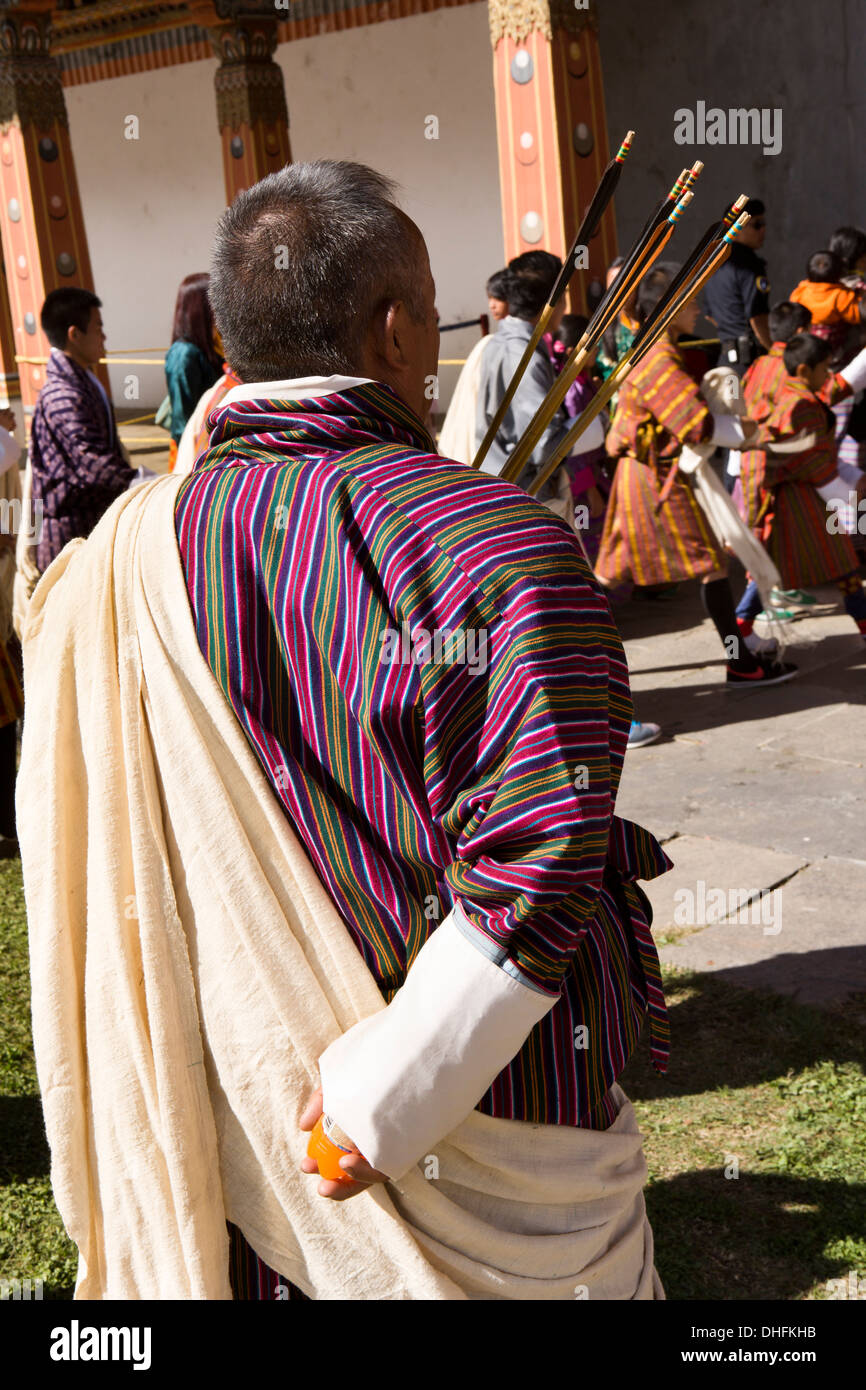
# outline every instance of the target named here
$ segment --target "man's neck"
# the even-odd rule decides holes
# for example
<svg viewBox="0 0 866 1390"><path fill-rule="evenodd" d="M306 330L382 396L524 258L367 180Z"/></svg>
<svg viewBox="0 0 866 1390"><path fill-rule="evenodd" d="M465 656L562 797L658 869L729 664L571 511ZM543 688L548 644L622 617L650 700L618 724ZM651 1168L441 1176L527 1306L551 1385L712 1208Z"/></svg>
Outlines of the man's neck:
<svg viewBox="0 0 866 1390"><path fill-rule="evenodd" d="M83 370L92 371L95 364L90 363L74 352L68 349L62 349L63 353L67 358L78 366Z"/></svg>

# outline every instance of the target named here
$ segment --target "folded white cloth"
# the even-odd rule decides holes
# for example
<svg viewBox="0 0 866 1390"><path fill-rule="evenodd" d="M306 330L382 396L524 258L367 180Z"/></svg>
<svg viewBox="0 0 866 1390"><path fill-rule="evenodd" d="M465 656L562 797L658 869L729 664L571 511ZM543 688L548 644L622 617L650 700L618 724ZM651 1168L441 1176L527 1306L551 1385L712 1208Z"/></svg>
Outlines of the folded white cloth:
<svg viewBox="0 0 866 1390"><path fill-rule="evenodd" d="M175 534L174 506L181 479L168 476L127 492L113 504L86 542L72 541L46 571L33 596L23 635L27 703L17 810L31 946L33 1034L57 1206L80 1255L77 1299L229 1298L226 1219L236 1223L261 1257L310 1296L327 1300L570 1299L659 1297L642 1192L646 1172L633 1110L617 1090L620 1113L611 1129L600 1132L496 1120L475 1111L400 1180L336 1204L317 1196L317 1180L298 1171L307 1143L297 1124L325 1050L358 1022L386 1009L374 980L327 896L198 646Z"/></svg>

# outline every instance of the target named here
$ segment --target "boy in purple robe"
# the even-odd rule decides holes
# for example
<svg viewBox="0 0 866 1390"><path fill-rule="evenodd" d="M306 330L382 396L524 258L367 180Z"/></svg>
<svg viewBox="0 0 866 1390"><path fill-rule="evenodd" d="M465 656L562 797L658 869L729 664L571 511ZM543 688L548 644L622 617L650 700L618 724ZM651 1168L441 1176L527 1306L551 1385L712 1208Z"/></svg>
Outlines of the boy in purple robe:
<svg viewBox="0 0 866 1390"><path fill-rule="evenodd" d="M42 502L42 531L35 551L38 569L43 573L71 538L88 536L112 502L128 488L137 474L124 457L119 441L113 407L94 370L104 353L105 339L99 298L89 290L73 286L50 292L41 311L41 324L52 349L33 418L30 446L33 503Z"/></svg>

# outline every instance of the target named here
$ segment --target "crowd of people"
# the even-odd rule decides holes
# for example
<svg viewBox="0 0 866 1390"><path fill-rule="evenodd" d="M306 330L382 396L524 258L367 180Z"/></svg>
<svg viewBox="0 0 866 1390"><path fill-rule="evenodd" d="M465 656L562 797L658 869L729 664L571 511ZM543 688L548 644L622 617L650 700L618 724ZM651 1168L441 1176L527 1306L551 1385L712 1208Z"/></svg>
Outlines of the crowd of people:
<svg viewBox="0 0 866 1390"><path fill-rule="evenodd" d="M515 487L498 477L587 323L557 308L480 471L469 467L562 267L546 250L517 257L487 285L496 329L470 355L436 448L429 421L440 336L426 244L383 176L353 163L291 164L240 194L219 221L211 274L181 285L166 365L171 472L144 480L122 451L112 406L94 371L105 349L99 298L83 288L49 294L41 318L52 352L33 422L25 489L45 514L25 578L24 657L27 702L18 811L32 956L34 1038L58 1209L80 1251L80 1298L539 1298L662 1299L642 1192L646 1171L635 1115L617 1082L645 1030L656 1069L665 1071L670 1035L648 900L639 885L672 867L652 834L613 813L624 753L659 734L633 718L626 660L608 600L697 578L734 687L777 684L795 672L753 628L763 603L808 604L806 588L833 580L864 637L866 608L845 509L862 482L858 428L866 360L860 339L866 235L847 227L810 261L807 281L771 309L761 248L764 208L752 202L751 234L709 287L721 361L741 379L746 412L724 409L704 379L713 359L693 343L699 306L688 303L533 502L524 494L669 285L673 267L653 266L548 424ZM685 465L722 449L756 562L736 605L724 543ZM394 657L418 633L485 634L484 663ZM21 682L15 677L0 731L20 714ZM301 1146L315 1132L332 1172ZM377 1200L335 1212L371 1187Z"/></svg>
<svg viewBox="0 0 866 1390"><path fill-rule="evenodd" d="M765 260L759 255L767 230L764 204L753 198L745 207L751 218L727 260L706 286L702 305L695 299L685 304L667 330L625 382L608 411L593 418L560 471L539 497L561 515L564 486L575 504L571 518L598 578L614 602L636 592L656 596L684 579L700 578L702 602L724 645L727 685L775 685L796 675L795 664L779 660L777 626L818 601L809 589L831 582L838 586L845 608L866 640L866 599L859 576L857 508L863 489L866 364L866 231L844 226L829 236L828 249L809 256L805 279L772 308ZM443 426L439 447L470 463L492 419L561 269L560 258L543 250L519 255L487 282L488 305L498 330L473 350ZM526 487L627 351L678 267L658 262L640 281L586 362L517 481ZM731 589L726 549L678 462L685 447L712 446L740 515L779 572L779 584L764 596L750 573L737 602ZM587 326L587 318L556 311L481 468L498 474ZM741 378L742 413L713 411L701 386L705 373L718 363ZM634 720L629 747L656 741L660 727ZM610 287L624 263L617 257L606 274ZM710 336L694 338L701 310ZM758 619L770 622L770 636L755 633ZM465 428L474 409L474 429Z"/></svg>

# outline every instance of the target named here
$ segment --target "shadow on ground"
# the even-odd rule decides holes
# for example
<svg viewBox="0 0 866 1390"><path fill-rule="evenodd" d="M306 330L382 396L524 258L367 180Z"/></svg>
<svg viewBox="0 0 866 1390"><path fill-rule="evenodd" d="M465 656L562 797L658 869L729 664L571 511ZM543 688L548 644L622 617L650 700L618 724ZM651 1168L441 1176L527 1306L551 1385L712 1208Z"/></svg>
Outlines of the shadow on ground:
<svg viewBox="0 0 866 1390"><path fill-rule="evenodd" d="M46 1138L40 1097L35 1095L13 1096L0 1096L0 1133L3 1137L0 1155L0 1185L48 1175L50 1168L50 1154Z"/></svg>
<svg viewBox="0 0 866 1390"><path fill-rule="evenodd" d="M688 989L688 997L670 1007L671 1051L668 1073L661 1077L648 1063L648 1047L643 1043L623 1074L622 1085L631 1099L645 1101L760 1085L825 1062L862 1064L866 1058L866 1000L859 996L833 1010L801 1005L787 996L750 986L752 973L774 962L761 962L760 967L745 967L729 972L739 987L710 974L684 974L666 985L666 993ZM808 953L799 960L831 955L837 952Z"/></svg>
<svg viewBox="0 0 866 1390"><path fill-rule="evenodd" d="M848 1277L850 1261L825 1254L829 1242L841 1242L866 1228L866 1185L743 1172L737 1178L726 1179L722 1169L696 1171L651 1184L646 1191L647 1210L654 1231L656 1263L668 1300L798 1300L816 1284Z"/></svg>

